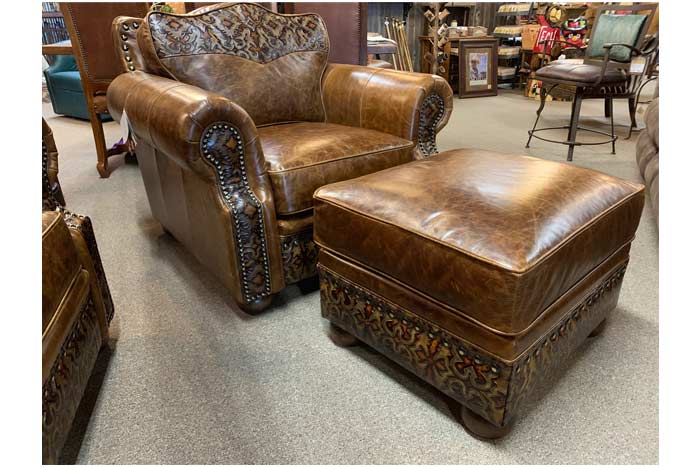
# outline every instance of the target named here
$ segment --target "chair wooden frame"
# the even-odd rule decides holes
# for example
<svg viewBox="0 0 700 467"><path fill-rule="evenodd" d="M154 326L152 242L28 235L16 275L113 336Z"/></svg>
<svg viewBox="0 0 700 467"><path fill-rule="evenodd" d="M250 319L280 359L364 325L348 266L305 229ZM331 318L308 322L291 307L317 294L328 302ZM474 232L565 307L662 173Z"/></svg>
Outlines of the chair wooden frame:
<svg viewBox="0 0 700 467"><path fill-rule="evenodd" d="M540 94L540 104L532 130L527 131L529 136L526 145L528 149L533 137L544 141L568 145L567 161L572 161L575 147L582 145L595 145L611 143L614 155L616 139L613 112L613 99L624 98L628 100L631 122L631 127L636 126L635 110L636 94L643 80L650 62L649 57L654 53L657 43L646 38L646 33L657 8L657 4L640 4L636 5L603 5L597 8L596 18L609 12L624 11L631 11L637 14L646 12L647 17L640 30L635 44L608 43L603 45L604 53L602 58L591 56L591 48L586 48L584 63L600 67L600 74L594 83L583 83L579 81L547 78L537 78L543 82ZM536 128L545 105L547 94L560 85L575 87L570 121L568 126ZM602 131L579 127L578 123L582 100L592 98L605 99L605 115L611 119L611 132L607 133ZM609 67L614 67L623 71L627 78L625 82L604 84L603 79ZM535 133L555 129L568 129L568 138L564 141L543 138ZM629 60L625 62L613 61L610 58L611 49L616 46L628 48L631 52ZM577 131L586 131L610 137L604 141L586 142L576 141ZM628 73L633 58L638 56L645 57L646 61L644 72L637 74ZM559 40L541 41L544 46L542 50L547 50L556 43L562 44L582 50L580 46ZM595 21L590 36L594 38L599 21ZM654 46L647 46L650 42Z"/></svg>
<svg viewBox="0 0 700 467"><path fill-rule="evenodd" d="M100 117L101 114L109 113L106 104L106 90L113 79L94 78L90 72L87 61L83 38L74 21L73 9L74 5L70 3L61 3L60 7L71 41L72 48L79 70L83 92L86 98L95 145L97 158L96 168L101 178L108 178L111 173L108 160L112 156L122 154L133 155L133 144L130 140L117 142L111 148L107 148L102 121ZM148 4L144 3L143 16L148 12ZM107 28L103 33L107 36L111 36L111 31ZM112 55L115 51L109 50L104 52Z"/></svg>

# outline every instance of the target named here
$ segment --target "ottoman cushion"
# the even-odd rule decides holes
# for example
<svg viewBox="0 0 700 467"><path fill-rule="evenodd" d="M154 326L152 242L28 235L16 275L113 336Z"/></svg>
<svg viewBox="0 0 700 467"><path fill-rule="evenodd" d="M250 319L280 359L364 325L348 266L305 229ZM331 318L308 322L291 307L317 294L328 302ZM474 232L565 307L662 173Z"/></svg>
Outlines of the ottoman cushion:
<svg viewBox="0 0 700 467"><path fill-rule="evenodd" d="M455 150L358 178L321 187L315 194L314 239L322 248L360 264L374 273L390 277L452 310L500 333L519 333L527 329L543 311L599 265L629 243L634 236L644 202L643 186L621 180L596 171L524 156L502 154L478 149Z"/></svg>

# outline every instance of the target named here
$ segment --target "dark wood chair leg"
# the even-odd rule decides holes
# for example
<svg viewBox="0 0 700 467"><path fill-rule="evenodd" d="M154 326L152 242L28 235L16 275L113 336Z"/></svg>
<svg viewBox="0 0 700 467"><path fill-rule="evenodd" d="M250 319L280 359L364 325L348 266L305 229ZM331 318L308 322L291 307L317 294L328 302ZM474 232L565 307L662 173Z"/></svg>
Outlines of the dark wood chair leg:
<svg viewBox="0 0 700 467"><path fill-rule="evenodd" d="M500 427L494 425L483 418L463 405L460 412L462 424L468 432L480 438L489 439L498 439L508 434L512 429L513 424L512 421L507 425Z"/></svg>
<svg viewBox="0 0 700 467"><path fill-rule="evenodd" d="M612 112L612 98L605 98L605 102L604 107L605 117L608 118L611 116Z"/></svg>
<svg viewBox="0 0 700 467"><path fill-rule="evenodd" d="M577 92L574 98L572 105L572 111L570 121L568 137L569 148L568 150L567 161L572 161L575 147L576 137L578 126L579 117L580 113L582 100L582 96Z"/></svg>
<svg viewBox="0 0 700 467"><path fill-rule="evenodd" d="M101 119L99 114L93 112L90 114L90 118L97 156L97 170L101 178L108 178L110 174L108 163L108 157L104 133Z"/></svg>

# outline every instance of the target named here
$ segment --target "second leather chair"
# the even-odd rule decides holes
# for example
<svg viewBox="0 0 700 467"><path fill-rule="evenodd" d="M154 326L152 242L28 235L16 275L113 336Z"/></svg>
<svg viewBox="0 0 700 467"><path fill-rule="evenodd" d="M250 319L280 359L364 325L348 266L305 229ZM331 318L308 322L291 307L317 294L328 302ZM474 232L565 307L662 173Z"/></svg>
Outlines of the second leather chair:
<svg viewBox="0 0 700 467"><path fill-rule="evenodd" d="M269 306L273 295L286 286L316 274L317 251L312 239L314 190L326 184L357 177L436 153L435 134L446 124L452 109L452 92L447 82L436 76L348 65L326 64L330 44L323 20L316 14L280 15L252 3L219 4L181 16L151 11L144 19L119 17L112 26L126 72L115 79L108 90L108 108L117 121L125 111L137 144L137 155L153 216L229 288L240 308L252 313Z"/></svg>

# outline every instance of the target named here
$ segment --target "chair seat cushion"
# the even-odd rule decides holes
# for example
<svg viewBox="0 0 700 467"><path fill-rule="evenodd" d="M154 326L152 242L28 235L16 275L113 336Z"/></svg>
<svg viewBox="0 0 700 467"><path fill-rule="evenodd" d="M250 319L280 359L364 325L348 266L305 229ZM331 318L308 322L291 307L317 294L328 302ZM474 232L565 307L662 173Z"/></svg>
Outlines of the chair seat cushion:
<svg viewBox="0 0 700 467"><path fill-rule="evenodd" d="M314 191L321 186L331 183L351 179L413 160L413 142L388 134L368 129L316 122L302 122L260 127L258 131L266 161L270 164L268 171L272 185L277 214L290 214L312 208Z"/></svg>
<svg viewBox="0 0 700 467"><path fill-rule="evenodd" d="M77 71L63 71L59 72L55 72L48 75L48 79L50 79L53 87L57 89L72 91L83 93L82 85L79 72Z"/></svg>
<svg viewBox="0 0 700 467"><path fill-rule="evenodd" d="M550 79L580 83L585 84L592 84L596 82L600 75L601 71L601 67L591 64L563 63L551 64L536 70L535 79L545 80ZM626 78L623 72L610 63L600 84L607 84L624 82Z"/></svg>
<svg viewBox="0 0 700 467"><path fill-rule="evenodd" d="M316 192L314 211L314 241L322 248L378 274L391 279L454 312L502 333L522 333L550 306L605 260L629 245L634 236L644 202L643 187L596 171L530 157L504 154L484 150L464 149L450 151L352 180L325 186Z"/></svg>

